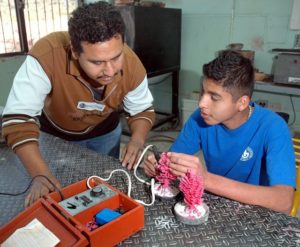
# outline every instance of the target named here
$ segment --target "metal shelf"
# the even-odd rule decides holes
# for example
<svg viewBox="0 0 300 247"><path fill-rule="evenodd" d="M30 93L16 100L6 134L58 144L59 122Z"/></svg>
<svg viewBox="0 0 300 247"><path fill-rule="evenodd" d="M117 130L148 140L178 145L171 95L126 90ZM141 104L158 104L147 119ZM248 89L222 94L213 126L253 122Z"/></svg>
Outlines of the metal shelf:
<svg viewBox="0 0 300 247"><path fill-rule="evenodd" d="M254 88L255 91L258 91L271 93L285 95L300 96L300 85L292 85L276 83L270 82L256 81Z"/></svg>

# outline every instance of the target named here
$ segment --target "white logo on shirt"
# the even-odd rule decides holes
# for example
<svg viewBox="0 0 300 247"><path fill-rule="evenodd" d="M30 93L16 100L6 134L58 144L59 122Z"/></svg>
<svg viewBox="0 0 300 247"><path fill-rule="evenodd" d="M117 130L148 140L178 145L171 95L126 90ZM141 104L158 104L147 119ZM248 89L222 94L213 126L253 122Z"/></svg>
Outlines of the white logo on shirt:
<svg viewBox="0 0 300 247"><path fill-rule="evenodd" d="M253 156L253 150L249 147L247 147L240 159L241 161L245 161L250 160Z"/></svg>

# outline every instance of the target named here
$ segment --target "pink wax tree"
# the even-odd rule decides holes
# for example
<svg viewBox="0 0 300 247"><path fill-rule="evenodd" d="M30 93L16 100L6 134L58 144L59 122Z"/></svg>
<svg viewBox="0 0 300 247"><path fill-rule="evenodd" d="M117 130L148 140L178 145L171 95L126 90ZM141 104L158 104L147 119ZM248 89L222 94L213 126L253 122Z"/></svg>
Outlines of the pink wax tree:
<svg viewBox="0 0 300 247"><path fill-rule="evenodd" d="M170 165L170 160L166 152L163 152L158 163L157 169L156 167L157 173L156 178L161 185L165 188L169 187L170 181L175 180L177 177L173 174L171 173L169 165Z"/></svg>
<svg viewBox="0 0 300 247"><path fill-rule="evenodd" d="M202 176L197 176L195 173L188 171L186 175L182 178L179 185L179 189L183 192L184 196L184 201L188 206L190 210L196 209L195 208L195 206L200 205L203 201L202 197L204 192L204 184Z"/></svg>

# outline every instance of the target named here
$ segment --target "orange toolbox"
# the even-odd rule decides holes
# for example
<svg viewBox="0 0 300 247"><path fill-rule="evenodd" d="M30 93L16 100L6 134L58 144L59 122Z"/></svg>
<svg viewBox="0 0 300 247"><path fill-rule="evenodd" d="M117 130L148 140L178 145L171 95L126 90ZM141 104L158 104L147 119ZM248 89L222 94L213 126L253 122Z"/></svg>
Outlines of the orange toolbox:
<svg viewBox="0 0 300 247"><path fill-rule="evenodd" d="M61 240L57 246L114 246L140 230L144 227L144 207L128 196L101 180L91 180L91 189L87 188L86 179L63 188L61 191L64 196L64 201L58 192L54 192L40 199L18 215L0 229L0 245L17 229L25 226L36 218L47 228ZM95 219L95 215L103 209L116 210L121 212L120 216L107 223L100 226L94 230L90 230L86 225ZM84 205L87 196L93 202ZM68 206L76 204L78 206L74 214L74 208ZM103 194L98 197L99 193Z"/></svg>

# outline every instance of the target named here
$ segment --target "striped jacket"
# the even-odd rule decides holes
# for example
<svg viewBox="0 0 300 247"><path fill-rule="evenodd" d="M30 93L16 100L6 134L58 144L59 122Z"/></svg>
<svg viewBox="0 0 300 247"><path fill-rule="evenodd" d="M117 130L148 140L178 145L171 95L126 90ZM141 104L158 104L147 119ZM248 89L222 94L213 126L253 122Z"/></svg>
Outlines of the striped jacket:
<svg viewBox="0 0 300 247"><path fill-rule="evenodd" d="M84 139L110 132L120 120L112 117L122 104L128 115L128 122L129 126L136 119L145 119L152 125L155 118L155 114L152 105L153 98L148 88L148 83L145 69L135 53L125 44L124 49L124 61L122 70L111 84L107 85L104 95L103 100L99 101L95 99L94 93L91 87L83 78L77 61L72 59L68 32L54 32L39 40L30 51L25 61L17 73L5 107L3 112L2 129L2 134L9 146L14 149L30 142L38 142L40 123L39 119L41 115L47 120L40 122L49 124L56 136L71 140ZM110 118L115 119L113 124L109 122Z"/></svg>

